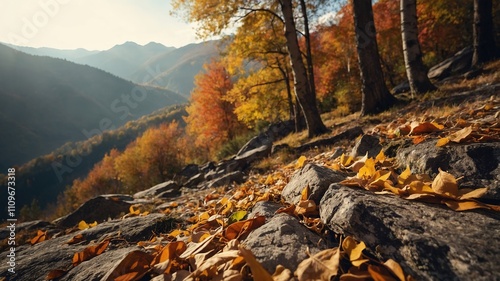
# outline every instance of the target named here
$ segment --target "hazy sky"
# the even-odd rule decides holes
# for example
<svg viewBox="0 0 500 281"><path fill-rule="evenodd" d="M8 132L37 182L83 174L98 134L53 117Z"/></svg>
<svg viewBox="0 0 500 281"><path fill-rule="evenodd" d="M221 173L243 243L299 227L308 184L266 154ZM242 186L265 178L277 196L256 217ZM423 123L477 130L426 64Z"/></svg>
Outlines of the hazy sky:
<svg viewBox="0 0 500 281"><path fill-rule="evenodd" d="M50 47L62 49L70 49L83 48L91 50L99 50L108 49L117 44L121 44L127 41L133 41L142 45L146 44L152 41L161 43L167 46L179 47L197 41L193 24L188 24L181 16L170 16L171 7L169 0L0 0L0 41L17 45L36 47Z"/></svg>

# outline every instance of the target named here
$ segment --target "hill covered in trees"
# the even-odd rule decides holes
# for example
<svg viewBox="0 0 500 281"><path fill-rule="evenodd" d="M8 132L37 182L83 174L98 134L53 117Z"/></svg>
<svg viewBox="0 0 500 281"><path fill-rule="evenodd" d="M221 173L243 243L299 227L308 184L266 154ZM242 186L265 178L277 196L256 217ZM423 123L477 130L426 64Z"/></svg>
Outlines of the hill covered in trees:
<svg viewBox="0 0 500 281"><path fill-rule="evenodd" d="M0 80L2 84L0 91L0 128L7 137L0 139L0 169L22 164L36 157L49 153L67 142L84 140L109 129L115 129L128 122L167 106L186 102L185 98L168 90L135 84L100 70L59 59L28 55L0 44Z"/></svg>

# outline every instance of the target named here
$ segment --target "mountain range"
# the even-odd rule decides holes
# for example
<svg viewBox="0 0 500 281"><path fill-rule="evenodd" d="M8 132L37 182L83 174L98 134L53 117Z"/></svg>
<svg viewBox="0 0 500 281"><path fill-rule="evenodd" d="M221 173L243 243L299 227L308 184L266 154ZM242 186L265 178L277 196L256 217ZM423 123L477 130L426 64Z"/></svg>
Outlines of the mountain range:
<svg viewBox="0 0 500 281"><path fill-rule="evenodd" d="M199 73L203 65L219 55L218 47L221 41L214 41L190 44L179 48L167 47L158 43L152 42L142 46L133 42L126 42L103 51L89 51L84 49L68 50L61 50L50 48L34 48L9 45L10 47L29 54L59 58L100 69L127 80L140 84L152 85L158 87L162 87L188 98L194 86L194 76Z"/></svg>

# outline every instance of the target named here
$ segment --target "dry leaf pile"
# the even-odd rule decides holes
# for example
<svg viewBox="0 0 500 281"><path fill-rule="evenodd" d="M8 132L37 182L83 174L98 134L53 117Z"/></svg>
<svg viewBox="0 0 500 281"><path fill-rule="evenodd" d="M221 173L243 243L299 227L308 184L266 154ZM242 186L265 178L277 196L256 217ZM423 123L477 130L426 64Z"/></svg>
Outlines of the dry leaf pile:
<svg viewBox="0 0 500 281"><path fill-rule="evenodd" d="M427 175L413 174L408 166L402 173L396 172L394 160L386 157L382 151L374 158L341 155L335 159L331 159L332 151L309 158L302 156L295 162L277 169L265 175L251 175L245 183L229 188L225 187L185 192L162 210L165 215L183 219L184 223L169 233L154 234L149 241L142 241L137 244L141 249L129 252L112 271L107 280L139 280L147 276L153 280L289 280L294 276L298 280L413 280L410 276L406 276L398 263L392 260L381 261L373 256L362 241L356 241L351 237L339 238L339 246L315 254L307 253L309 257L300 263L297 269L279 265L274 272L267 272L244 245L240 243L251 231L265 224L266 220L263 216L247 217L248 213L258 201L280 202L284 206L276 213L285 213L295 216L309 229L321 235L325 234L325 228L319 217L318 207L313 200L309 200L309 186L303 187L301 201L296 205L285 204L280 195L293 173L310 161L333 169L347 172L353 175L340 183L347 186L366 189L377 194L391 194L406 199L443 204L456 211L461 211L481 208L500 211L500 206L486 204L477 200L487 189L460 189L456 177L442 170L433 180ZM455 113L439 117L424 116L418 121L411 121L401 118L387 125L379 125L373 130L389 138L411 138L415 144L428 139L435 139L438 146L462 143L500 140L499 109L500 102L493 97L482 106L474 109L462 108ZM114 244L119 237L108 238L92 243L82 251L75 254L68 269L54 269L46 276L46 280L54 280L66 274L68 270L82 265L88 260L101 254ZM136 205L123 218L148 215L146 206ZM40 231L30 242L34 245L47 239L46 232ZM85 236L78 233L67 244L85 243ZM82 221L78 227L83 229L96 226Z"/></svg>
<svg viewBox="0 0 500 281"><path fill-rule="evenodd" d="M500 99L493 95L489 100L479 103L461 105L454 112L450 112L436 116L432 114L426 113L412 120L402 117L388 124L384 124L376 126L373 131L384 135L391 139L402 137L410 137L415 145L429 139L437 139L436 144L439 147L456 143L464 143L487 142L500 141Z"/></svg>

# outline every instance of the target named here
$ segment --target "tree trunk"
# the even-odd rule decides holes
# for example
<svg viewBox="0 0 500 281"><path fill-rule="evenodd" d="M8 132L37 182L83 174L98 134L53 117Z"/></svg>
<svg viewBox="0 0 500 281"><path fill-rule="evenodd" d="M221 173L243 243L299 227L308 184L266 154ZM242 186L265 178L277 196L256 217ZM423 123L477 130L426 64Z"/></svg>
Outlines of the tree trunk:
<svg viewBox="0 0 500 281"><path fill-rule="evenodd" d="M311 42L308 19L307 12L307 7L305 1L306 0L300 0L301 12L303 16L304 20L304 34L306 45L306 56L307 68L309 80L310 89L313 94L316 95L315 83L314 72L312 57Z"/></svg>
<svg viewBox="0 0 500 281"><path fill-rule="evenodd" d="M353 0L354 23L355 23L356 42L362 87L362 104L361 115L374 114L385 110L394 104L395 98L389 92L386 86L380 63L380 59L376 39L376 32L374 24L373 14L371 0Z"/></svg>
<svg viewBox="0 0 500 281"><path fill-rule="evenodd" d="M492 0L474 0L474 14L473 37L473 47L474 49L472 62L472 66L476 66L482 63L487 62L495 58L496 54L496 50L494 38L492 12Z"/></svg>
<svg viewBox="0 0 500 281"><path fill-rule="evenodd" d="M423 63L422 58L422 54L418 38L417 13L416 4L416 0L400 0L401 26L403 49L407 77L410 85L412 98L413 98L415 94L420 94L435 90L437 89L430 81L427 75L428 70Z"/></svg>
<svg viewBox="0 0 500 281"><path fill-rule="evenodd" d="M320 135L328 131L321 119L316 103L316 98L315 93L311 92L307 74L307 71L303 61L297 38L297 33L294 19L292 1L290 0L283 0L281 3L281 9L283 14L285 25L285 35L287 47L294 76L295 95L301 108L305 118L309 137Z"/></svg>

